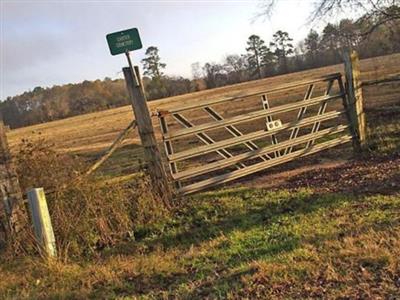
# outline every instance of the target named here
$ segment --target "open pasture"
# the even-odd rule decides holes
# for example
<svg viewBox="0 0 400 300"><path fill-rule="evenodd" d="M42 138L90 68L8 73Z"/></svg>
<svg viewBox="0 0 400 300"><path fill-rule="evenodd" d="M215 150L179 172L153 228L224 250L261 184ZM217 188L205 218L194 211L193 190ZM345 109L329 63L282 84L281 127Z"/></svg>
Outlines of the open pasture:
<svg viewBox="0 0 400 300"><path fill-rule="evenodd" d="M90 159L96 156L109 146L115 138L129 123L133 117L132 109L129 105L123 107L27 127L10 131L8 135L12 149L16 150L22 139L34 139L43 138L47 141L54 144L57 150L81 154ZM152 112L191 103L224 97L238 97L264 91L281 85L343 71L343 65L331 66L257 80L238 84L149 102L149 107ZM107 175L127 174L133 172L137 167L142 155L139 138L136 132L130 134L121 147L100 170ZM369 86L363 88L365 107L370 125L378 121L368 117L368 110L399 104L400 83ZM361 60L361 79L365 81L381 79L399 72L400 54ZM261 109L261 97L250 97L245 100L238 99L233 106L221 104L213 107L225 117ZM271 107L303 99L306 88L302 87L290 91L290 95L286 93L277 93L268 97ZM194 124L204 122L206 118L210 119L204 111L196 110L185 116L189 118ZM254 130L254 126L261 126L264 122L250 123L241 126L242 131ZM320 85L315 88L314 95L318 96L326 86ZM152 118L158 137L160 132L157 118ZM213 132L213 138L218 139L223 130ZM329 109L338 109L341 104L339 100ZM188 144L202 144L194 139L185 141ZM281 117L293 118L294 111ZM310 114L316 113L310 110Z"/></svg>
<svg viewBox="0 0 400 300"><path fill-rule="evenodd" d="M398 194L400 183L400 125L398 116L400 111L400 82L363 87L364 103L368 125L368 144L370 151L361 159L345 160L352 153L350 144L310 157L272 168L266 172L242 179L232 186L187 197L168 215L158 217L156 222L134 228L132 240L128 240L97 252L95 258L88 260L80 258L76 261L43 263L28 257L0 264L0 298L9 299L221 299L395 299L399 297L400 276L399 261L400 203ZM9 133L14 152L22 139L43 137L56 145L57 149L92 156L106 148L132 118L131 107L120 108L15 130ZM338 71L342 66L324 68L151 102L151 109L167 107L180 100L184 103L200 98L238 95L243 87L250 93L262 90L284 83ZM135 132L100 170L106 176L132 172L141 154L138 138ZM399 72L400 54L361 61L363 80L375 80ZM304 90L288 95L276 95L270 98L271 106L302 99ZM246 102L238 100L235 107L241 113L254 110L260 99L251 99ZM203 112L191 116L192 122L201 122L205 117ZM223 106L218 110L227 116L236 112ZM338 109L340 101L329 109ZM323 91L321 86L316 93Z"/></svg>

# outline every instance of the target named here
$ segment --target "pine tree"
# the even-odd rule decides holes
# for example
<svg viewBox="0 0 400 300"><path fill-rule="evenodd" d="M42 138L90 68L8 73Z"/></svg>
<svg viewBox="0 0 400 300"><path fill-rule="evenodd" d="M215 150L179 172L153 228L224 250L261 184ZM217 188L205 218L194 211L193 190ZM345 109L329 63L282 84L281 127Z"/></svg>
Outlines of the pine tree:
<svg viewBox="0 0 400 300"><path fill-rule="evenodd" d="M319 54L321 53L320 44L320 37L318 33L314 30L310 30L305 40L304 39L305 54L310 66L314 67L318 65L320 59L319 58Z"/></svg>
<svg viewBox="0 0 400 300"><path fill-rule="evenodd" d="M284 73L288 72L288 68L287 59L288 56L294 53L294 48L292 43L291 42L293 39L289 37L289 33L279 30L273 35L273 42L270 43L270 47L275 48L275 49L274 53L278 60L281 72Z"/></svg>
<svg viewBox="0 0 400 300"><path fill-rule="evenodd" d="M251 35L248 39L247 43L248 47L245 49L248 53L247 57L249 65L250 70L253 74L257 74L259 78L262 78L265 71L265 67L272 63L272 57L270 49L266 46L264 41L260 37L256 35Z"/></svg>
<svg viewBox="0 0 400 300"><path fill-rule="evenodd" d="M151 46L149 47L148 47L145 54L146 58L142 59L141 63L142 62L144 70L144 75L150 76L153 79L162 79L160 78L164 75L161 69L165 69L166 65L165 63L161 63L161 59L159 55L159 51L157 47Z"/></svg>
<svg viewBox="0 0 400 300"><path fill-rule="evenodd" d="M147 48L145 55L147 57L141 60L144 70L144 75L150 77L151 79L146 88L146 92L149 99L156 99L165 97L167 95L167 91L163 73L161 69L165 69L166 64L161 62L161 59L159 55L159 51L157 47L151 46Z"/></svg>

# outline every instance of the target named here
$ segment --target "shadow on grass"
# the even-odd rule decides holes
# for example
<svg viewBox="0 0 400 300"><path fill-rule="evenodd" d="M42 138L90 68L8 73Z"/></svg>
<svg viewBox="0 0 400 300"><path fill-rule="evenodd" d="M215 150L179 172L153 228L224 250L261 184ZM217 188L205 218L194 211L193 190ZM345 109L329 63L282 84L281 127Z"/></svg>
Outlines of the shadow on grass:
<svg viewBox="0 0 400 300"><path fill-rule="evenodd" d="M181 220L185 223L180 225L186 229L179 232L172 230L156 238L146 241L146 244L152 248L159 247L166 249L176 247L185 249L222 235L227 235L235 230L245 231L260 226L268 226L277 222L282 216L289 215L287 216L295 215L299 217L313 212L318 209L338 206L342 202L348 200L344 195L312 195L307 194L303 195L294 193L294 196L289 196L269 202L265 199L259 203L251 203L252 207L240 209L238 209L232 213L225 211L223 207L219 207L221 215L216 212L211 211L211 214L216 214L215 220L210 222L210 216L201 214L193 216L192 218ZM246 194L246 190L242 190L237 192L231 191L224 191L213 194L205 194L195 197L192 201L199 202L203 201L209 203L209 205L219 205L212 200L218 197L229 197L238 198L238 201L251 201ZM192 208L198 212L198 208ZM269 197L267 193L264 197ZM257 195L252 196L257 198Z"/></svg>
<svg viewBox="0 0 400 300"><path fill-rule="evenodd" d="M399 226L400 219L392 219L393 210L400 209L400 203L387 199L373 198L366 202L364 198L350 197L342 194L320 195L305 191L294 193L283 192L279 193L260 190L239 189L200 194L188 200L186 211L181 212L184 216L178 217L178 222L159 236L148 236L137 242L146 245L149 252L153 249L164 249L160 253L160 257L170 249L179 248L177 259L178 271L163 271L122 277L121 284L117 286L106 285L97 289L97 293L110 293L128 296L146 295L150 298L176 297L182 299L226 298L226 294L239 290L243 285L242 277L252 275L257 271L251 262L263 259L279 260L283 255L301 248L306 244L320 245L329 240L341 240L347 237L365 233L370 230L379 231L387 231L388 227ZM338 215L345 217L346 223L335 221ZM316 212L317 219L310 215ZM191 251L191 246L200 246ZM304 219L306 228L302 227ZM300 233L295 230L301 227ZM238 202L242 205L234 206ZM377 211L374 218L373 211ZM319 223L313 224L316 219ZM224 203L224 199L230 203Z"/></svg>
<svg viewBox="0 0 400 300"><path fill-rule="evenodd" d="M384 157L378 157L363 161L353 161L342 167L326 171L316 170L288 179L289 187L304 187L311 186L323 194L301 193L270 193L264 190L237 189L233 190L222 190L201 194L188 199L188 203L178 213L173 223L169 224L163 229L155 233L150 230L136 235L137 239L135 243L145 245L149 252L153 249L162 249L166 251L175 248L188 252L192 246L199 246L205 242L213 240L213 246L190 257L177 257L184 270L180 273L139 274L133 278L125 278L122 285L116 288L106 286L105 289L119 295L145 294L150 297L167 298L177 294L184 299L225 298L228 292L240 288L242 284L241 277L256 272L255 268L245 264L266 257L275 257L295 250L308 243L315 244L329 240L337 240L365 232L369 230L384 231L390 226L398 226L400 220L386 219L381 221L364 219L361 224L354 218L355 227L351 226L352 216L346 216L347 227L340 227L340 223L333 225L332 231L326 233L322 231L304 236L283 230L285 219L295 217L294 223L319 210L323 210L327 221L335 220L335 216L328 214L345 202L351 202L350 211L356 215L360 211L369 210L368 203L361 202L353 195L378 194L391 194L399 190L390 184L400 182L398 167L400 163L400 157L395 155ZM330 193L334 191L345 192L356 191L352 196ZM327 181L329 186L325 192L319 187L324 187ZM239 238L231 239L238 232ZM307 229L312 232L312 228Z"/></svg>

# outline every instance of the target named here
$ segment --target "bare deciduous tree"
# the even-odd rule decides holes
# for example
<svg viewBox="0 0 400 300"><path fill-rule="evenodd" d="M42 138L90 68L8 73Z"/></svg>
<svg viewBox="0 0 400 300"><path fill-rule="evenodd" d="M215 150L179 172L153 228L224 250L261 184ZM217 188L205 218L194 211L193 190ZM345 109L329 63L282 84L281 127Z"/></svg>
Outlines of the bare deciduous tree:
<svg viewBox="0 0 400 300"><path fill-rule="evenodd" d="M363 22L369 24L361 34L365 36L370 34L383 24L389 24L398 20L400 20L400 0L315 0L314 9L310 12L309 19L309 23L317 22L340 12L353 12L357 11L363 15L357 22ZM279 0L262 0L261 5L261 12L259 12L257 16L272 16L275 7Z"/></svg>
<svg viewBox="0 0 400 300"><path fill-rule="evenodd" d="M198 62L196 62L191 64L191 72L194 79L198 79L202 77L202 73L200 63Z"/></svg>
<svg viewBox="0 0 400 300"><path fill-rule="evenodd" d="M249 67L247 57L246 55L241 55L233 54L231 55L227 55L224 60L224 67L230 78L230 83L235 83L240 82L246 79L247 79L247 72Z"/></svg>

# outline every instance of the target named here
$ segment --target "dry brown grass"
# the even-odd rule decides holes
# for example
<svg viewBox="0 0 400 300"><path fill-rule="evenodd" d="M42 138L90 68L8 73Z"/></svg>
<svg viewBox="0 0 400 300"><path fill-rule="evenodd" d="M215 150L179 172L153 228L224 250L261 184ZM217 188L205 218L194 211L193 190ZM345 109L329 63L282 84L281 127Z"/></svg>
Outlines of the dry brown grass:
<svg viewBox="0 0 400 300"><path fill-rule="evenodd" d="M23 191L35 187L44 187L48 205L57 242L58 257L63 260L88 258L93 256L100 250L113 245L118 241L129 240L134 237L133 232L139 227L158 222L167 215L167 211L152 193L149 178L142 173L137 174L129 183L109 182L82 176L85 166L80 159L67 153L61 153L54 150L51 145L42 140L32 142L25 140L14 156L18 175ZM30 223L30 220L22 225L14 240L9 242L6 251L6 257L13 259L18 254L22 253L30 255L37 253L37 249Z"/></svg>
<svg viewBox="0 0 400 300"><path fill-rule="evenodd" d="M12 149L16 149L23 138L44 138L48 141L55 144L57 149L64 151L89 153L98 151L107 147L112 141L129 123L133 116L131 106L126 106L118 108L74 117L62 120L31 126L10 131L8 135ZM291 82L319 76L331 73L343 71L343 64L326 67L258 80L243 83L164 99L153 101L148 104L153 112L157 108L162 109L181 104L226 96L236 96L245 93L252 93L262 91L278 85ZM361 62L362 80L369 80L381 78L399 72L400 54L386 56L363 60ZM392 101L395 94L400 92L400 88L390 90L379 88L373 88L368 91L366 99L367 104L372 103L384 104ZM138 135L134 134L125 143L139 144ZM154 124L158 132L159 124L155 119ZM243 103L237 109L245 108L247 103Z"/></svg>
<svg viewBox="0 0 400 300"><path fill-rule="evenodd" d="M240 188L203 194L188 200L163 227L150 228L133 242L118 245L110 251L103 251L97 258L68 263L58 262L43 263L28 257L0 264L0 298L9 299L229 299L380 299L395 299L400 296L399 231L400 195L386 196L352 196L340 194L317 194L309 189L301 189L295 192L280 191L275 192L259 189L246 189Z"/></svg>
<svg viewBox="0 0 400 300"><path fill-rule="evenodd" d="M147 197L151 190L146 179L133 181L129 186L120 187L118 179L72 186L48 198L61 257L75 256L76 260L49 262L45 263L32 257L22 257L10 261L0 260L0 298L9 299L142 299L242 299L246 297L254 299L281 299L324 298L395 299L400 296L399 230L400 220L400 199L397 189L399 170L378 162L366 174L357 167L347 172L353 175L351 182L347 176L322 176L333 186L349 187L367 177L380 186L380 180L389 183L390 193L381 195L381 190L361 189L355 192L325 192L309 186L308 176L302 176L305 181L295 191L246 188L223 189L188 198L167 217L154 200ZM45 172L36 172L40 165L55 164L54 169L62 169L56 158L63 158L65 154L77 151L87 153L103 147L128 123L131 116L130 106L77 117L12 131L9 135L15 153L22 151L32 161L32 154L39 155L38 161L45 160L43 164L37 163L22 181L24 185L47 183L51 176ZM252 91L264 89L266 84L275 84L336 71L340 66L325 68L152 102L152 108L182 101L190 101L196 96L203 98L236 94L243 86ZM364 79L375 79L397 71L400 54L363 61ZM398 101L399 84L365 88L366 108L372 109ZM378 127L379 134L385 137L383 145L391 154L398 145L398 119L384 114L379 119L396 123ZM44 138L56 144L58 152L37 146L35 151L23 150L19 140L32 135L35 139ZM73 176L74 172L68 168L47 187L63 184L63 177ZM135 241L123 242L123 234L132 230ZM80 259L88 252L95 253L88 259ZM373 168L385 168L382 172L372 172ZM43 174L43 179L34 177L35 173ZM116 168L123 167L117 159ZM20 173L26 168L19 166ZM376 113L370 121L375 122Z"/></svg>
<svg viewBox="0 0 400 300"><path fill-rule="evenodd" d="M79 154L87 161L91 162L105 150L122 130L129 124L133 114L130 105L120 108L78 116L71 118L18 129L7 133L13 152L17 151L24 139L36 140L43 139L53 144L58 152ZM226 96L234 96L262 91L283 84L323 75L335 72L342 71L343 65L332 66L258 80L210 90L149 102L150 109L153 111L191 102ZM136 131L134 131L104 165L97 171L96 175L104 175L109 178L120 177L136 172L143 163L143 151ZM367 80L382 78L399 71L400 53L361 61L362 79ZM366 109L378 107L390 105L399 101L400 84L387 84L385 85L367 87L363 89ZM234 106L218 105L213 107L225 117L232 115L261 109L260 99L254 97L234 102ZM279 105L284 101L294 101L303 98L306 87L302 87L298 89L290 91L290 95L286 93L269 95L271 106ZM178 166L179 170L185 169L188 165L196 165L217 159L213 153L202 157L181 162ZM196 124L209 121L209 117L201 110L183 114ZM174 150L178 151L201 144L196 138L184 139L183 144L174 144ZM259 127L264 123L258 121L240 124L239 129L246 133ZM211 135L214 139L219 140L227 134L223 129L214 131ZM328 110L341 108L340 101L334 101L333 105L328 105ZM152 118L158 137L159 135L159 126L157 118ZM284 120L295 114L295 112L282 116L274 116ZM321 83L316 92L321 93L323 87ZM176 128L176 124L171 124L170 129ZM309 109L307 114L311 114L313 109ZM240 148L235 152L244 150ZM284 138L279 136L280 141Z"/></svg>
<svg viewBox="0 0 400 300"><path fill-rule="evenodd" d="M57 151L67 153L75 153L80 155L88 161L92 161L111 144L116 137L129 123L133 116L131 106L126 106L101 112L93 113L56 121L13 130L8 135L12 150L16 152L24 139L36 140L43 139L54 144ZM149 103L151 111L187 103L226 96L235 96L263 91L282 84L342 71L344 65L336 65L327 67L263 79L205 91L153 101ZM122 176L136 172L142 163L143 159L143 151L136 131L134 131L106 163L95 173L109 177ZM382 78L399 72L400 54L361 60L362 80L368 80ZM397 102L400 91L400 84L390 84L364 88L365 107L368 109ZM259 98L252 97L242 101L235 101L234 105L217 105L213 107L225 117L232 115L261 109L261 102ZM271 106L279 105L284 101L293 101L303 98L306 86L292 91L274 95L269 95ZM179 170L185 169L189 165L195 165L216 159L214 154L178 163ZM197 110L184 115L196 124L210 120L204 112ZM201 144L194 136L178 144L174 143L175 152ZM240 124L239 129L245 132L254 130L265 122L257 122ZM222 136L226 136L226 132L222 129L214 131L211 136L218 141ZM159 138L159 126L157 118L152 119ZM334 106L328 105L330 110L339 108L341 101L335 101ZM290 118L295 112L282 116L275 116L282 119ZM323 87L321 83L317 92L321 93ZM177 128L177 124L171 124L170 129ZM279 141L286 137L278 137ZM307 112L312 114L312 108Z"/></svg>

